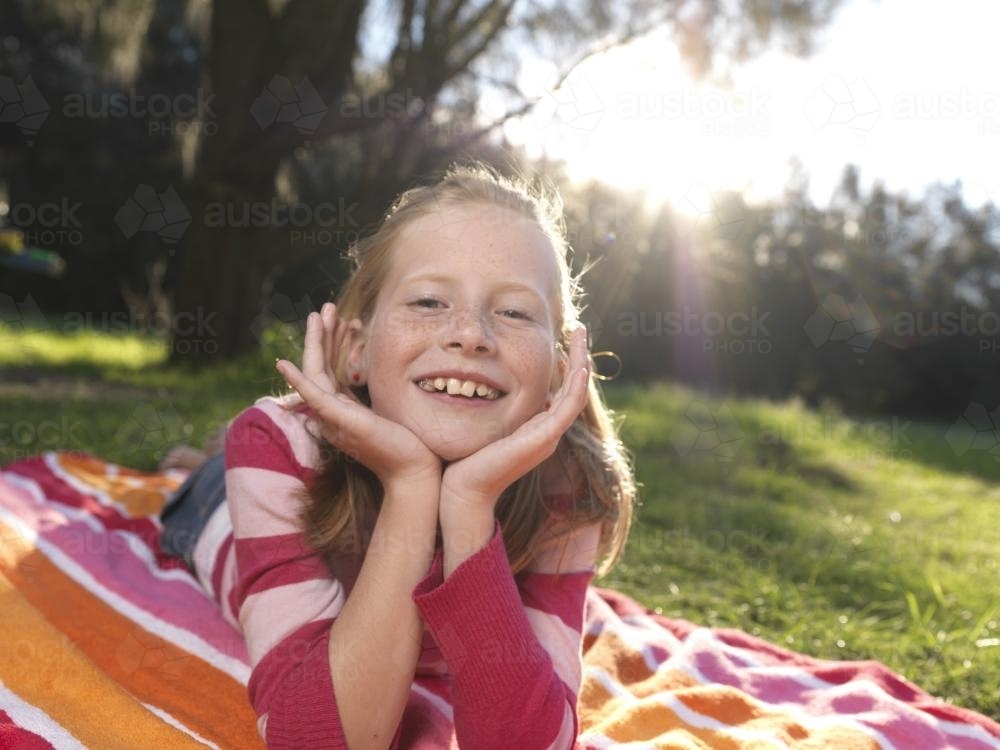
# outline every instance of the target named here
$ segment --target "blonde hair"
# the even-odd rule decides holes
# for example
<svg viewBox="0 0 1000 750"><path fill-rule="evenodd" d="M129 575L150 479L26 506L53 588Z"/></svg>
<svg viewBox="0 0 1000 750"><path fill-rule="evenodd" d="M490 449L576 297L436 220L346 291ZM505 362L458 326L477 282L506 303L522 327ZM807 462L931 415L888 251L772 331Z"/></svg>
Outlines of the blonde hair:
<svg viewBox="0 0 1000 750"><path fill-rule="evenodd" d="M337 299L338 317L346 322L358 318L366 327L373 318L379 293L390 268L395 246L420 218L445 207L480 204L513 211L538 226L549 239L558 259L560 283L559 298L554 311L557 345L566 352L569 334L579 319L582 290L578 278L572 276L566 255L570 254L559 195L535 190L521 178L510 179L478 161L467 165L452 164L438 182L405 190L388 210L377 231L354 244L347 253L356 266ZM585 493L576 494L572 507L559 517L568 530L575 523L601 523L598 574L606 573L619 561L630 531L636 488L629 455L618 436L617 417L607 406L597 385L591 378L585 408L560 440L560 447L551 460L563 453L582 470ZM312 549L324 549L328 555L353 545L372 531L382 500L382 486L372 472L321 437L317 437L323 463L307 490L300 518L306 531L305 543ZM544 504L541 464L508 487L502 494L494 513L501 523L504 544L514 574L527 567L532 560L530 545L551 510ZM346 375L346 347L335 353L335 377L370 407L367 387L351 386Z"/></svg>

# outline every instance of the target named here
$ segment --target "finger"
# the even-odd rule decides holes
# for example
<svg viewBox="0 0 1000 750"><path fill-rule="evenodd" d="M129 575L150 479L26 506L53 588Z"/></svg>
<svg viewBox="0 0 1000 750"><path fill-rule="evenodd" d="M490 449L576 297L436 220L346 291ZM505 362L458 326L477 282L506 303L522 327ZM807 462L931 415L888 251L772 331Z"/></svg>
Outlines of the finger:
<svg viewBox="0 0 1000 750"><path fill-rule="evenodd" d="M340 352L347 342L347 336L349 329L348 321L338 317L338 328L335 343L337 352Z"/></svg>
<svg viewBox="0 0 1000 750"><path fill-rule="evenodd" d="M560 416L565 417L565 430L577 418L587 403L590 378L590 370L585 366L572 371L567 390L563 397L558 403L556 407Z"/></svg>
<svg viewBox="0 0 1000 750"><path fill-rule="evenodd" d="M331 379L328 373L326 361L326 349L325 345L326 327L321 313L310 313L307 323L307 332L304 345L302 373L328 393L334 393L338 392L335 379Z"/></svg>
<svg viewBox="0 0 1000 750"><path fill-rule="evenodd" d="M346 432L348 427L357 421L352 409L358 407L346 394L335 394L326 390L313 380L309 378L293 364L285 360L279 360L276 367L286 381L302 398L310 406L316 411L323 421L336 427L338 433Z"/></svg>
<svg viewBox="0 0 1000 750"><path fill-rule="evenodd" d="M587 339L585 327L581 326L570 334L568 363L559 387L549 400L545 410L527 423L537 436L540 430L547 440L557 441L582 411L587 399L590 367L587 351Z"/></svg>
<svg viewBox="0 0 1000 750"><path fill-rule="evenodd" d="M589 375L589 361L587 350L586 329L582 327L571 333L570 341L569 362L560 387L552 399L549 410L553 410L558 402L565 399L569 394L573 393L576 386L574 375L578 370L585 369Z"/></svg>
<svg viewBox="0 0 1000 750"><path fill-rule="evenodd" d="M559 439L577 418L585 407L588 396L590 376L590 367L585 364L582 366L570 368L559 391L553 398L547 411L542 413L552 419L547 425L552 431L551 437L555 440Z"/></svg>
<svg viewBox="0 0 1000 750"><path fill-rule="evenodd" d="M339 323L335 306L331 303L325 303L320 311L324 322L324 372L337 391L341 390L340 385L337 381L335 373L335 362L338 351L336 344L336 339Z"/></svg>
<svg viewBox="0 0 1000 750"><path fill-rule="evenodd" d="M536 416L539 421L537 429L543 433L546 440L556 443L579 415L586 402L586 390L587 376L582 368L568 373L565 385L565 390L557 395L553 400L548 410Z"/></svg>
<svg viewBox="0 0 1000 750"><path fill-rule="evenodd" d="M312 312L307 317L307 328L304 343L302 361L302 373L308 378L315 381L323 372L322 352L323 354L323 322L321 317L318 313Z"/></svg>
<svg viewBox="0 0 1000 750"><path fill-rule="evenodd" d="M548 409L534 416L513 433L509 441L500 440L493 445L499 445L513 463L519 463L521 458L527 458L527 454L540 455L542 459L554 452L559 440L581 412L586 402L589 373L585 367L569 371L559 392L554 396Z"/></svg>
<svg viewBox="0 0 1000 750"><path fill-rule="evenodd" d="M570 367L582 368L588 366L588 333L586 327L582 325L574 332L571 340L570 355Z"/></svg>

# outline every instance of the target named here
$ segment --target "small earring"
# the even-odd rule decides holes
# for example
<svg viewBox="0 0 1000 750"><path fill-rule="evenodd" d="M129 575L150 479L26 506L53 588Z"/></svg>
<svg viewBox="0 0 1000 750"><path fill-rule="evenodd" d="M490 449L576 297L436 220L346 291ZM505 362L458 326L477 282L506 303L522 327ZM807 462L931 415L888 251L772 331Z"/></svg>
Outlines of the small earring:
<svg viewBox="0 0 1000 750"><path fill-rule="evenodd" d="M360 373L356 372L352 374L352 380L356 383L360 382L361 377Z"/></svg>

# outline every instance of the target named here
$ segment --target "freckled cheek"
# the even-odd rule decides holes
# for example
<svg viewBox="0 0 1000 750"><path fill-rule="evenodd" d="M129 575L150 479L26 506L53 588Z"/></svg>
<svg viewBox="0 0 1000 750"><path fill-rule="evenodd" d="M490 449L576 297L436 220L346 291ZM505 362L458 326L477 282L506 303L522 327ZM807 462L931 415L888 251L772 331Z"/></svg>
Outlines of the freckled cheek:
<svg viewBox="0 0 1000 750"><path fill-rule="evenodd" d="M367 385L373 408L378 415L390 417L394 416L407 396L406 390L402 381L406 379L414 355L411 350L413 346L408 347L400 340L388 335L377 335L369 340L367 363Z"/></svg>
<svg viewBox="0 0 1000 750"><path fill-rule="evenodd" d="M546 345L540 342L521 342L510 348L508 360L511 368L519 381L521 389L532 395L543 405L548 393L550 382L553 377L553 358Z"/></svg>
<svg viewBox="0 0 1000 750"><path fill-rule="evenodd" d="M440 316L414 314L408 311L393 311L381 316L381 330L388 338L399 341L415 339L423 339L439 335L447 327L444 319Z"/></svg>

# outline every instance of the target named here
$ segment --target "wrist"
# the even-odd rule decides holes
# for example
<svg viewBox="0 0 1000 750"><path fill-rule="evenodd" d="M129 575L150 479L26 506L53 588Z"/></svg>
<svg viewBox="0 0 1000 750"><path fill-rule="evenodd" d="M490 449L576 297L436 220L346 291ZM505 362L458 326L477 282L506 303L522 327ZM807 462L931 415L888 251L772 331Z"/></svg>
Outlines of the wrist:
<svg viewBox="0 0 1000 750"><path fill-rule="evenodd" d="M495 502L483 502L443 488L440 497L438 515L441 530L446 543L457 534L459 539L466 540L470 535L475 542L486 542L492 537L495 523Z"/></svg>
<svg viewBox="0 0 1000 750"><path fill-rule="evenodd" d="M460 501L442 502L439 511L439 516L442 539L443 555L443 575L446 580L458 566L488 544L493 539L496 528L493 506L475 505L465 505Z"/></svg>
<svg viewBox="0 0 1000 750"><path fill-rule="evenodd" d="M499 494L476 492L449 482L445 476L441 481L440 498L440 505L442 512L454 510L458 512L479 512L487 510L492 513L499 499Z"/></svg>
<svg viewBox="0 0 1000 750"><path fill-rule="evenodd" d="M440 494L442 481L442 472L438 469L428 469L420 472L391 477L381 480L385 495L392 493L402 493L411 494L415 492L425 493L432 490L436 499Z"/></svg>

